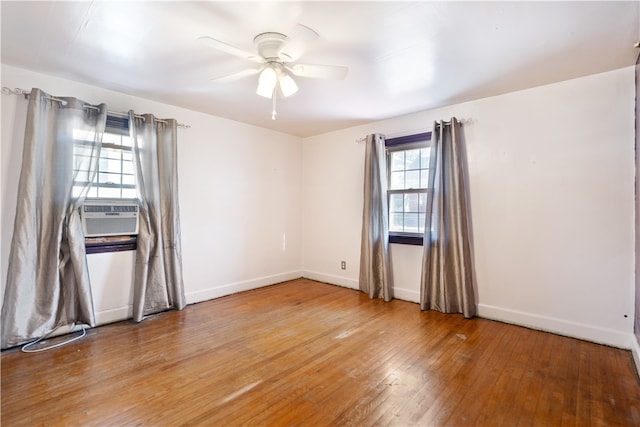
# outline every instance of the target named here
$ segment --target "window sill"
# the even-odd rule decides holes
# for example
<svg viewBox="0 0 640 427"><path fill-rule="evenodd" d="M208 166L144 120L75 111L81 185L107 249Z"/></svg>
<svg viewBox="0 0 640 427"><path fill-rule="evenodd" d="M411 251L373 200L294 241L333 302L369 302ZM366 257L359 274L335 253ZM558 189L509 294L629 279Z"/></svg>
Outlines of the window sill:
<svg viewBox="0 0 640 427"><path fill-rule="evenodd" d="M137 249L137 236L116 236L112 237L91 237L85 238L85 242L86 254L106 253L111 252L129 251Z"/></svg>
<svg viewBox="0 0 640 427"><path fill-rule="evenodd" d="M404 235L396 234L389 234L389 243L400 244L412 245L423 246L423 235L419 235L403 234Z"/></svg>

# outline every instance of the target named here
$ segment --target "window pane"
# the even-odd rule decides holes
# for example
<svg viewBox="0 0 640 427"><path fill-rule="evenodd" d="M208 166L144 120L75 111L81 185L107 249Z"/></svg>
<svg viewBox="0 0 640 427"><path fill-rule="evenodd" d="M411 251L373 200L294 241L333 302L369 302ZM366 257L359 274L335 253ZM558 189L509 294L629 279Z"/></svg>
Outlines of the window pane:
<svg viewBox="0 0 640 427"><path fill-rule="evenodd" d="M136 182L130 138L117 133L111 133L109 129L103 135L99 161L98 161L96 174L88 174L92 166L92 156L95 152L91 142L96 135L91 132L84 132L76 129L73 134L76 141L74 148L74 162L75 184L73 190L74 195L78 196L85 183L89 182L89 178L93 177L93 184L86 197L109 198L136 198ZM123 185L134 188L122 188Z"/></svg>
<svg viewBox="0 0 640 427"><path fill-rule="evenodd" d="M89 182L89 171L85 170L76 170L76 175L74 179L75 182Z"/></svg>
<svg viewBox="0 0 640 427"><path fill-rule="evenodd" d="M121 144L126 147L130 147L132 146L130 137L126 136L121 136Z"/></svg>
<svg viewBox="0 0 640 427"><path fill-rule="evenodd" d="M100 172L105 172L121 174L121 170L122 164L120 160L105 159L101 159L100 164Z"/></svg>
<svg viewBox="0 0 640 427"><path fill-rule="evenodd" d="M122 184L125 185L135 185L135 179L134 175L129 175L123 174L122 177Z"/></svg>
<svg viewBox="0 0 640 427"><path fill-rule="evenodd" d="M420 172L420 188L428 188L428 183L429 169L422 169Z"/></svg>
<svg viewBox="0 0 640 427"><path fill-rule="evenodd" d="M108 188L102 187L104 188L100 188L99 195L99 197L112 198L120 198L121 196L121 192L120 188Z"/></svg>
<svg viewBox="0 0 640 427"><path fill-rule="evenodd" d="M115 159L120 160L123 152L118 149L104 148L101 150L100 157L102 158L111 159Z"/></svg>
<svg viewBox="0 0 640 427"><path fill-rule="evenodd" d="M415 193L413 194L405 194L405 212L418 212L418 198L419 194Z"/></svg>
<svg viewBox="0 0 640 427"><path fill-rule="evenodd" d="M390 189L404 189L405 187L404 175L405 175L404 171L399 171L401 172L391 172L391 178Z"/></svg>
<svg viewBox="0 0 640 427"><path fill-rule="evenodd" d="M397 171L404 170L405 166L404 165L404 151L397 151L391 153L391 171Z"/></svg>
<svg viewBox="0 0 640 427"><path fill-rule="evenodd" d="M427 196L426 191L428 184L431 147L422 147L390 152L388 169L389 183L389 189L394 191L389 197L390 231L409 233L423 233L426 209ZM404 194L396 193L400 189Z"/></svg>
<svg viewBox="0 0 640 427"><path fill-rule="evenodd" d="M420 169L420 149L411 149L413 150L409 150L405 151L406 155L406 168L407 170L414 169Z"/></svg>
<svg viewBox="0 0 640 427"><path fill-rule="evenodd" d="M389 219L390 226L389 230L395 232L402 232L403 230L403 214L401 213L397 213L394 212L390 213L390 221Z"/></svg>
<svg viewBox="0 0 640 427"><path fill-rule="evenodd" d="M128 198L132 199L136 198L136 190L133 188L124 188L122 191L122 197L124 198Z"/></svg>
<svg viewBox="0 0 640 427"><path fill-rule="evenodd" d="M419 207L418 211L423 213L426 212L427 196L427 194L425 193L420 193L419 196Z"/></svg>
<svg viewBox="0 0 640 427"><path fill-rule="evenodd" d="M419 221L419 214L415 213L405 213L404 216L404 231L407 232L418 233L419 231L418 223Z"/></svg>
<svg viewBox="0 0 640 427"><path fill-rule="evenodd" d="M430 165L430 148L428 147L426 148L421 148L420 151L420 158L421 168L424 169L428 169Z"/></svg>
<svg viewBox="0 0 640 427"><path fill-rule="evenodd" d="M420 188L420 171L418 170L414 170L412 171L407 171L406 174L405 188L410 189L415 189Z"/></svg>
<svg viewBox="0 0 640 427"><path fill-rule="evenodd" d="M101 173L103 172L99 173L98 182L100 184L121 184L121 175L112 173Z"/></svg>
<svg viewBox="0 0 640 427"><path fill-rule="evenodd" d="M129 174L133 175L134 173L133 167L133 163L131 162L124 161L122 164L122 172L125 174Z"/></svg>
<svg viewBox="0 0 640 427"><path fill-rule="evenodd" d="M113 134L105 132L103 135L102 143L107 143L120 145L121 141L121 136L116 134Z"/></svg>
<svg viewBox="0 0 640 427"><path fill-rule="evenodd" d="M403 212L403 194L391 194L390 197L390 205L389 207L391 212Z"/></svg>
<svg viewBox="0 0 640 427"><path fill-rule="evenodd" d="M75 156L74 161L74 170L85 170L89 169L90 160L88 157L80 156Z"/></svg>
<svg viewBox="0 0 640 427"><path fill-rule="evenodd" d="M90 169L92 166L91 160L92 161L91 157L86 156L82 155L78 155L74 157L73 165L73 169L76 170L86 170Z"/></svg>
<svg viewBox="0 0 640 427"><path fill-rule="evenodd" d="M91 146L84 145L80 144L76 144L74 147L74 155L77 156L91 156L93 149Z"/></svg>

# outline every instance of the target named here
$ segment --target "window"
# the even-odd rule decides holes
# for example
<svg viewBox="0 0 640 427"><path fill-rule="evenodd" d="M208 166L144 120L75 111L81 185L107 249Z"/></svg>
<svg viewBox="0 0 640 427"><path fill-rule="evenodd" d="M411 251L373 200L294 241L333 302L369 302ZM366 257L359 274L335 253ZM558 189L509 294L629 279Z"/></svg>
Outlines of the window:
<svg viewBox="0 0 640 427"><path fill-rule="evenodd" d="M132 199L136 197L135 174L133 167L133 160L131 143L129 135L128 118L123 118L112 116L108 116L96 173L93 179L91 187L87 194L87 198ZM81 133L77 132L74 136L75 144L74 149L76 178L72 194L77 197L90 178L88 168L91 143L87 142Z"/></svg>
<svg viewBox="0 0 640 427"><path fill-rule="evenodd" d="M76 173L73 190L73 197L79 196L83 188L91 181L91 185L87 194L87 199L126 199L131 200L136 198L136 181L133 160L132 144L129 135L129 124L128 119L114 116L108 116L95 175L91 177L89 172L91 160L92 139L96 136L92 133L87 135L80 130L74 131L74 172ZM85 237L86 254L131 250L135 250L137 245L137 236L106 236L104 237Z"/></svg>
<svg viewBox="0 0 640 427"><path fill-rule="evenodd" d="M402 137L389 139L385 141L387 147L389 226L390 242L421 245L423 240L426 209L426 205L430 158L430 148L428 144L432 134L428 132Z"/></svg>

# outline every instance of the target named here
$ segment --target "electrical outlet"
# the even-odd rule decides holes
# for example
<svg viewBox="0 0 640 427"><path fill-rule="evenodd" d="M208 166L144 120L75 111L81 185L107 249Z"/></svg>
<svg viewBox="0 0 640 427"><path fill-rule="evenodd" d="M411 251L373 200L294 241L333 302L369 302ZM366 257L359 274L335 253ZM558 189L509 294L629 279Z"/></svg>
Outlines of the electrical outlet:
<svg viewBox="0 0 640 427"><path fill-rule="evenodd" d="M341 261L341 268L342 270L346 270L346 261Z"/></svg>

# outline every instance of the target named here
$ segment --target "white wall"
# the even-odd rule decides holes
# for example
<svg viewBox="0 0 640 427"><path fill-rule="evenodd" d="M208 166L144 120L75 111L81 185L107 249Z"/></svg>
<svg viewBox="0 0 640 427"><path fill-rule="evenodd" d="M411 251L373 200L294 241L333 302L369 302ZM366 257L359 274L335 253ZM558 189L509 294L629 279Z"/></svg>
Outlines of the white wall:
<svg viewBox="0 0 640 427"><path fill-rule="evenodd" d="M178 157L184 276L187 301L191 303L301 276L301 150L299 138L128 95L3 65L1 78L2 86L19 87L28 90L36 86L53 95L77 97L91 103L106 102L110 111L127 111L132 108L138 113L152 113L161 118L173 118L192 127L178 130ZM6 283L7 266L15 211L17 188L21 162L24 127L24 101L21 97L2 95L1 188L1 261L2 293ZM99 324L130 317L132 298L131 283L133 252L88 255L96 315ZM286 246L283 250L283 234L286 238Z"/></svg>
<svg viewBox="0 0 640 427"><path fill-rule="evenodd" d="M434 121L455 116L463 120L469 163L471 201L479 307L479 315L628 348L631 344L634 313L634 158L633 67L620 70L410 115L304 139L303 144L304 183L303 236L303 268L305 276L357 289L362 203L364 145L354 142L369 133L380 132L391 136L426 130ZM418 302L421 247L390 245L396 297ZM340 270L340 260L347 260L347 271Z"/></svg>
<svg viewBox="0 0 640 427"><path fill-rule="evenodd" d="M8 66L2 66L2 86L29 88L37 87L56 95L72 95L93 103L106 102L112 111L152 112L159 117L173 117L193 127L179 130L179 172L185 284L189 303L301 276L357 288L360 247L364 146L355 141L370 132L381 132L391 136L427 130L435 119L463 118L468 153L476 267L480 315L623 347L633 338L634 252L633 68L625 69L388 120L300 140L295 137ZM2 95L1 234L2 287L4 291L21 156L24 115L20 97ZM88 256L97 318L102 323L130 316L132 252ZM396 297L417 302L421 247L391 245ZM347 261L347 271L339 270L341 260Z"/></svg>

